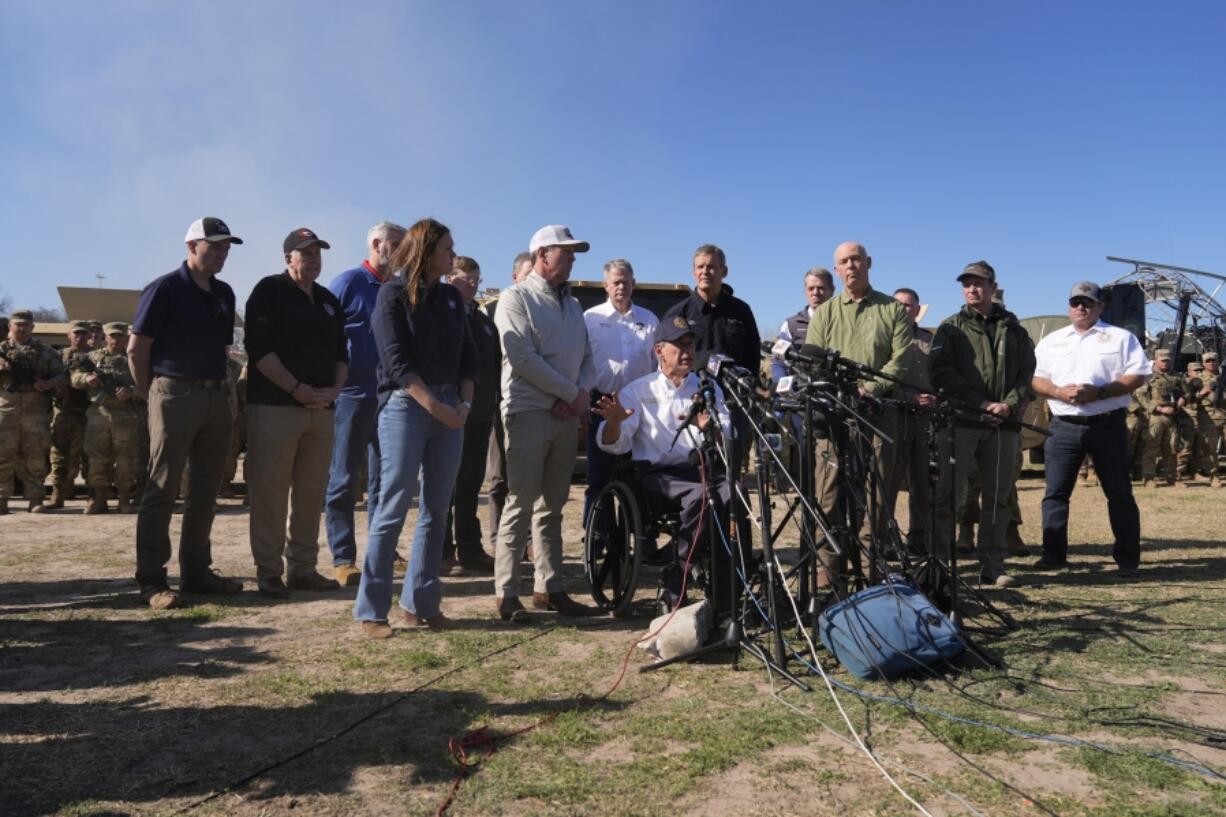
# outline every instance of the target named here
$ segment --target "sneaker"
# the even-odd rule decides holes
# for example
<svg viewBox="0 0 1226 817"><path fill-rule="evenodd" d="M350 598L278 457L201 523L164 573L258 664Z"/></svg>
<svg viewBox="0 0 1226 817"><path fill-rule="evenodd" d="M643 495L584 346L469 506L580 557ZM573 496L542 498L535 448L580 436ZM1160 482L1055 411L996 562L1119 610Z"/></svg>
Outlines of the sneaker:
<svg viewBox="0 0 1226 817"><path fill-rule="evenodd" d="M1016 586L1018 582L1015 578L1005 573L995 574L985 571L980 573L980 584L989 584L999 588L1006 588Z"/></svg>
<svg viewBox="0 0 1226 817"><path fill-rule="evenodd" d="M397 552L393 561L393 573L394 577L402 577L406 575L408 567L407 561Z"/></svg>
<svg viewBox="0 0 1226 817"><path fill-rule="evenodd" d="M361 629L364 636L373 639L386 639L392 637L394 632L390 625L387 621L365 620L360 622Z"/></svg>
<svg viewBox="0 0 1226 817"><path fill-rule="evenodd" d="M567 617L586 617L599 614L598 609L577 603L563 592L543 593L533 592L532 603L534 608L551 611Z"/></svg>
<svg viewBox="0 0 1226 817"><path fill-rule="evenodd" d="M1068 560L1058 561L1051 560L1046 557L1042 557L1032 565L1032 569L1039 570L1047 570L1062 569L1068 567Z"/></svg>
<svg viewBox="0 0 1226 817"><path fill-rule="evenodd" d="M474 573L489 574L493 574L495 565L495 560L483 551L478 554L474 554L470 556L462 556L460 559L460 564L464 570Z"/></svg>
<svg viewBox="0 0 1226 817"><path fill-rule="evenodd" d="M289 590L280 576L260 578L257 583L257 590L260 595L270 598L282 600L290 598Z"/></svg>
<svg viewBox="0 0 1226 817"><path fill-rule="evenodd" d="M499 615L502 621L517 623L522 623L530 620L530 615L517 596L496 597L496 604Z"/></svg>
<svg viewBox="0 0 1226 817"><path fill-rule="evenodd" d="M341 586L338 581L324 577L316 571L291 576L288 582L289 589L319 592L330 592L340 590Z"/></svg>
<svg viewBox="0 0 1226 817"><path fill-rule="evenodd" d="M361 572L354 564L342 564L334 567L334 577L341 586L348 587L356 587L360 584Z"/></svg>
<svg viewBox="0 0 1226 817"><path fill-rule="evenodd" d="M180 582L180 591L184 593L191 593L229 595L241 593L243 589L243 582L221 576L217 571L211 569L206 572L189 578L185 577Z"/></svg>
<svg viewBox="0 0 1226 817"><path fill-rule="evenodd" d="M143 586L140 591L141 598L152 610L163 610L182 607L182 598L178 593L164 584Z"/></svg>

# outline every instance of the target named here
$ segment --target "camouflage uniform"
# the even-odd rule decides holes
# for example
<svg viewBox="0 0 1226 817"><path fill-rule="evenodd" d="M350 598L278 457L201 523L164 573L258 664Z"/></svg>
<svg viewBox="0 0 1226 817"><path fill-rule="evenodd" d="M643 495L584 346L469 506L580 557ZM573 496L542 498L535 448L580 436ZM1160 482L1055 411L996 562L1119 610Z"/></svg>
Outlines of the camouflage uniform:
<svg viewBox="0 0 1226 817"><path fill-rule="evenodd" d="M228 399L234 421L227 458L224 467L219 495L226 497L234 496L232 484L236 474L238 457L246 442L246 370L244 365L233 358L227 358L227 374L230 385Z"/></svg>
<svg viewBox="0 0 1226 817"><path fill-rule="evenodd" d="M1220 373L1215 376L1206 371L1204 375L1205 385L1212 387L1215 378L1221 378L1220 387L1204 398L1202 405L1204 409L1204 420L1201 429L1201 437L1206 450L1209 467L1209 474L1215 486L1219 485L1217 454L1219 443L1226 431L1226 378L1222 378ZM1214 352L1205 356L1206 360L1216 360L1217 356Z"/></svg>
<svg viewBox="0 0 1226 817"><path fill-rule="evenodd" d="M1151 404L1149 419L1150 438L1142 468L1153 473L1160 473L1169 484L1174 484L1176 477L1176 450L1178 410L1174 416L1156 413L1159 407L1176 406L1177 396L1184 388L1183 378L1176 373L1155 371L1148 387Z"/></svg>
<svg viewBox="0 0 1226 817"><path fill-rule="evenodd" d="M49 472L49 454L51 445L50 422L52 390L39 391L28 380L30 371L34 378L51 381L58 387L63 381L64 371L60 356L51 348L36 340L21 345L10 339L0 343L0 354L8 363L8 367L0 371L0 502L5 504L13 489L14 472L23 481L25 497L31 502L31 509L41 508L45 494L44 485Z"/></svg>
<svg viewBox="0 0 1226 817"><path fill-rule="evenodd" d="M1216 476L1216 456L1217 442L1216 427L1208 414L1208 404L1212 395L1201 396L1204 388L1212 382L1211 377L1207 376L1202 364L1191 364L1188 368L1188 388L1186 410L1193 423L1193 441L1189 477L1194 478L1197 473L1211 479Z"/></svg>
<svg viewBox="0 0 1226 817"><path fill-rule="evenodd" d="M1150 387L1148 383L1133 392L1126 419L1134 479L1139 472L1140 479L1151 483L1155 475L1155 462L1146 456L1146 450L1149 446L1151 438L1149 426L1152 409L1152 400L1150 396Z"/></svg>
<svg viewBox="0 0 1226 817"><path fill-rule="evenodd" d="M52 496L51 507L61 507L64 500L72 498L74 482L78 474L84 472L82 461L86 423L86 411L89 406L89 397L86 391L72 386L67 383L58 391L53 400L54 410L51 422L52 447L50 452ZM65 348L60 351L62 365L67 373L71 373L80 361L89 355L90 350L75 351L70 348Z"/></svg>
<svg viewBox="0 0 1226 817"><path fill-rule="evenodd" d="M107 492L113 483L116 487L121 512L129 512L131 498L139 476L140 446L140 414L133 396L135 385L129 369L126 352L110 352L104 348L92 351L88 358L92 366L78 368L72 374L73 385L78 388L88 388L92 401L87 411L85 445L89 460L88 483L92 493L91 510L99 505L104 509ZM86 380L95 373L104 380L103 384L90 386ZM117 397L114 391L125 387L130 393L124 398Z"/></svg>
<svg viewBox="0 0 1226 817"><path fill-rule="evenodd" d="M1194 393L1200 390L1192 388L1191 382L1200 379L1191 366L1188 371L1182 378L1182 392L1184 401L1176 415L1176 448L1177 472L1179 479L1194 480L1198 469L1197 420L1199 400Z"/></svg>

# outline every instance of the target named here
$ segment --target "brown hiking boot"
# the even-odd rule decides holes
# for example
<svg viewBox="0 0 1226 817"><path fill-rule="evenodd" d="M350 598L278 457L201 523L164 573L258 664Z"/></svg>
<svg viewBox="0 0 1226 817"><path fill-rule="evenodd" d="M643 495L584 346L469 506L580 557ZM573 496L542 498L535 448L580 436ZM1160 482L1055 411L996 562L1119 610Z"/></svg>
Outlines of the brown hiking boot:
<svg viewBox="0 0 1226 817"><path fill-rule="evenodd" d="M587 606L576 602L563 592L543 593L533 592L532 604L534 608L556 612L560 615L570 617L585 617L597 615L601 612L595 608Z"/></svg>
<svg viewBox="0 0 1226 817"><path fill-rule="evenodd" d="M431 618L422 618L395 604L388 619L390 624L397 624L408 629L431 629L438 630L447 628L450 621L442 612Z"/></svg>
<svg viewBox="0 0 1226 817"><path fill-rule="evenodd" d="M360 622L362 632L366 637L374 639L386 639L392 637L394 633L388 621L365 620Z"/></svg>
<svg viewBox="0 0 1226 817"><path fill-rule="evenodd" d="M334 577L341 586L348 587L356 587L360 584L361 574L361 570L352 564L341 564L333 568Z"/></svg>
<svg viewBox="0 0 1226 817"><path fill-rule="evenodd" d="M182 600L180 594L173 590L168 585L160 584L142 586L140 592L142 599L152 610L163 610L182 607Z"/></svg>
<svg viewBox="0 0 1226 817"><path fill-rule="evenodd" d="M496 597L496 606L501 620L510 622L519 623L525 622L529 620L530 616L528 612L524 607L517 596Z"/></svg>
<svg viewBox="0 0 1226 817"><path fill-rule="evenodd" d="M63 508L65 500L61 487L57 485L52 488L50 497L43 505L48 509L59 509Z"/></svg>

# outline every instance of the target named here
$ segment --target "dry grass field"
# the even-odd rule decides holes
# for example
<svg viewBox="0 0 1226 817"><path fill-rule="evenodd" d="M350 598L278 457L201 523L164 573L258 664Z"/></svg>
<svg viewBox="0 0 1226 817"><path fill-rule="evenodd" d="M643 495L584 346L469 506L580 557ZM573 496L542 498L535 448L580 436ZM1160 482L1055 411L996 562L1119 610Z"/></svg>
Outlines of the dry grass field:
<svg viewBox="0 0 1226 817"><path fill-rule="evenodd" d="M644 656L632 647L650 619L648 591L637 618L567 621L542 613L529 625L510 627L494 620L490 581L483 576L448 579L445 610L457 623L447 632L401 633L384 643L360 639L351 618L352 593L296 594L290 602L273 603L255 595L244 508L224 502L213 533L216 567L248 581L249 591L231 599L194 598L187 609L154 614L140 605L132 582L134 517L83 517L79 500L60 512L36 517L17 511L0 522L0 815L426 815L435 813L457 774L447 741L482 726L501 736L546 719L536 730L509 738L459 786L449 813L456 815L899 815L917 812L853 742L836 702L818 677L810 694L782 686L748 656L734 669L724 657L639 675ZM1144 575L1126 583L1113 577L1104 500L1097 489L1080 488L1074 497L1071 571L1036 575L1017 562L1023 586L988 593L1022 625L1015 632L979 640L1006 668L976 667L891 685L857 681L820 652L848 721L899 786L932 814L1174 816L1226 813L1226 555L1220 530L1225 492L1200 487L1142 491ZM582 597L577 486L568 515L568 586ZM1022 483L1025 540L1036 542L1041 481L1031 476ZM606 697L629 653L630 671L613 695Z"/></svg>

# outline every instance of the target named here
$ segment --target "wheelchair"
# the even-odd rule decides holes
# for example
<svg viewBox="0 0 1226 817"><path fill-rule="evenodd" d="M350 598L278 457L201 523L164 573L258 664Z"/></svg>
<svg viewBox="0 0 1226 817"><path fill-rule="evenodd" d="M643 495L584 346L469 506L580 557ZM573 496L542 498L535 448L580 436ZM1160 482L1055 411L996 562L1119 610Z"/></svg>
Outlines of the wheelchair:
<svg viewBox="0 0 1226 817"><path fill-rule="evenodd" d="M651 464L645 461L622 460L616 463L611 479L593 501L586 524L584 540L584 568L591 595L597 605L616 616L626 616L631 609L644 565L664 567L672 558L660 552L657 542L662 535L666 544L676 533L680 525L679 505L659 495L653 495L642 487L641 475Z"/></svg>

